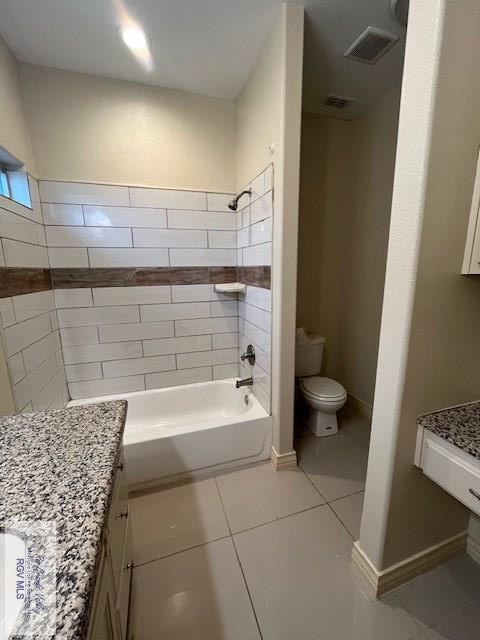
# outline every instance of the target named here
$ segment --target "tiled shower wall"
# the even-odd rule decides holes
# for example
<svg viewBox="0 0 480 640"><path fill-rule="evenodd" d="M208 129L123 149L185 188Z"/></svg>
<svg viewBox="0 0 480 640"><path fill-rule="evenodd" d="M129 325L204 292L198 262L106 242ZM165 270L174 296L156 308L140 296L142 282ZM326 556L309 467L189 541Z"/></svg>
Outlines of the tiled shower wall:
<svg viewBox="0 0 480 640"><path fill-rule="evenodd" d="M1 243L0 260L1 264L0 301L0 312L3 346L8 366L15 403L17 411L43 410L49 408L61 408L67 403L68 397L54 299L48 266L48 259L37 182L29 177L32 205L31 209L0 196L0 233Z"/></svg>

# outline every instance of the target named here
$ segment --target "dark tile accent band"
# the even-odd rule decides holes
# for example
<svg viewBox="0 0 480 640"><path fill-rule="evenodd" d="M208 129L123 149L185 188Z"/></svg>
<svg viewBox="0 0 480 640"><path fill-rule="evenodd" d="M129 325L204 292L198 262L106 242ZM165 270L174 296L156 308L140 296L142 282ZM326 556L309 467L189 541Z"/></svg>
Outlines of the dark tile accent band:
<svg viewBox="0 0 480 640"><path fill-rule="evenodd" d="M50 290L53 288L49 269L35 268L9 267L0 267L0 298L10 297L25 294Z"/></svg>
<svg viewBox="0 0 480 640"><path fill-rule="evenodd" d="M108 287L143 286L187 284L206 284L232 282L237 280L237 267L133 267L131 268L55 268L51 270L54 287L59 289L70 288Z"/></svg>
<svg viewBox="0 0 480 640"><path fill-rule="evenodd" d="M270 289L271 287L271 266L249 266L247 267L237 267L237 275L238 281L251 286L255 286Z"/></svg>

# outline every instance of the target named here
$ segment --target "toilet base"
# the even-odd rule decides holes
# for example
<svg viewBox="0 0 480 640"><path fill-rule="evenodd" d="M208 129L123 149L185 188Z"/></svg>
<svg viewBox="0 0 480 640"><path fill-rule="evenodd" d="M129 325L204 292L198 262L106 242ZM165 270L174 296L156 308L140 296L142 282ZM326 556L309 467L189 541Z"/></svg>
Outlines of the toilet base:
<svg viewBox="0 0 480 640"><path fill-rule="evenodd" d="M312 434L318 437L323 437L337 434L338 432L337 412L330 413L326 413L312 409L310 409L307 419L307 425Z"/></svg>

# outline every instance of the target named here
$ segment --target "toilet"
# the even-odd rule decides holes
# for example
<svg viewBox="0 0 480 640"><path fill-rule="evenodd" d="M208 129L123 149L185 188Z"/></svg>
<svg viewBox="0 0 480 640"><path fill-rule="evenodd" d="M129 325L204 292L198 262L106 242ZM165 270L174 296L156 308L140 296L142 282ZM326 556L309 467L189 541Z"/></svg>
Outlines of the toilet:
<svg viewBox="0 0 480 640"><path fill-rule="evenodd" d="M297 336L295 370L295 375L298 381L300 393L309 409L307 421L308 428L315 436L320 437L331 435L338 433L337 412L345 405L347 398L347 392L340 383L332 379L319 376L321 368L325 341L323 336L308 334L302 329L297 329Z"/></svg>

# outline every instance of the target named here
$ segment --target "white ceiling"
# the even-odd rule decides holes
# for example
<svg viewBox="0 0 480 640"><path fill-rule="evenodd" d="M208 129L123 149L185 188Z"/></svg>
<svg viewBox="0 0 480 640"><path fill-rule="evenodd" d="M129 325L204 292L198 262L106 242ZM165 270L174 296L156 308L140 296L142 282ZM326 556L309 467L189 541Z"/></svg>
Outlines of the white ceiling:
<svg viewBox="0 0 480 640"><path fill-rule="evenodd" d="M0 0L0 31L19 60L36 64L89 73L231 99L236 98L244 85L273 23L276 9L283 0ZM388 0L296 0L306 11L304 95L304 107L311 111L351 117L364 107L380 98L400 82L405 32L389 15ZM374 66L361 64L343 58L343 53L368 24L398 33L403 38ZM149 74L141 68L117 36L116 31L125 12L142 26L149 36L155 67ZM330 92L357 99L356 104L341 113L322 106L323 99Z"/></svg>

